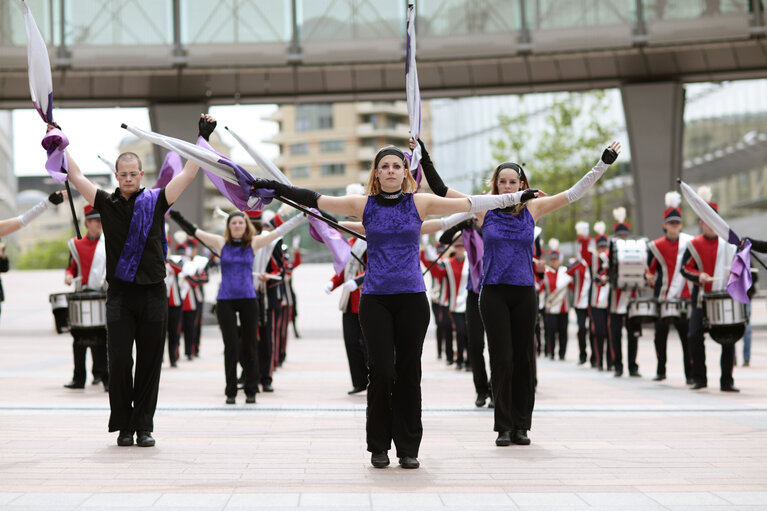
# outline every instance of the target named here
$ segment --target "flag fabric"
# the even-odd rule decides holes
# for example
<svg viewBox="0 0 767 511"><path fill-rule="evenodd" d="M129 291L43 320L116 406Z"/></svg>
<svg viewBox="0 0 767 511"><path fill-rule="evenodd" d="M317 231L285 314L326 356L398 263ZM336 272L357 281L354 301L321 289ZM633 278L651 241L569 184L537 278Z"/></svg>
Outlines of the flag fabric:
<svg viewBox="0 0 767 511"><path fill-rule="evenodd" d="M420 138L421 120L421 101L416 62L415 10L414 5L409 5L407 17L406 55L405 70L406 91L407 107L409 116L411 136L415 139ZM420 144L416 143L410 159L410 168L419 188L422 178L422 172L420 167L421 153Z"/></svg>
<svg viewBox="0 0 767 511"><path fill-rule="evenodd" d="M53 91L49 57L46 44L37 26L26 1L21 1L27 39L28 75L31 95L34 106L43 120L48 124L53 123L52 102Z"/></svg>
<svg viewBox="0 0 767 511"><path fill-rule="evenodd" d="M42 141L41 144L46 151L48 156L45 166L46 170L56 183L61 184L65 182L67 178L68 165L65 150L69 143L68 139L62 131L54 128L47 132Z"/></svg>
<svg viewBox="0 0 767 511"><path fill-rule="evenodd" d="M104 164L110 168L112 172L116 172L116 169L113 163L107 160L99 155L96 156L104 163Z"/></svg>
<svg viewBox="0 0 767 511"><path fill-rule="evenodd" d="M717 235L733 245L740 247L741 242L740 238L730 227L726 222L692 187L680 180L679 181L682 194L700 219L715 231ZM745 242L743 249L739 248L733 261L727 285L728 292L733 299L741 303L751 303L747 293L753 282L750 267L750 254L751 242Z"/></svg>
<svg viewBox="0 0 767 511"><path fill-rule="evenodd" d="M273 179L289 185L291 184L289 180L281 170L272 162L266 158L236 133L228 127L224 127L246 151L261 168Z"/></svg>
<svg viewBox="0 0 767 511"><path fill-rule="evenodd" d="M157 182L153 188L161 188L167 186L168 183L182 171L183 165L181 158L176 152L171 151L167 153L160 171Z"/></svg>
<svg viewBox="0 0 767 511"><path fill-rule="evenodd" d="M482 238L474 228L462 230L463 238L469 264L469 269L471 280L472 291L480 293L480 285L483 269L484 244Z"/></svg>

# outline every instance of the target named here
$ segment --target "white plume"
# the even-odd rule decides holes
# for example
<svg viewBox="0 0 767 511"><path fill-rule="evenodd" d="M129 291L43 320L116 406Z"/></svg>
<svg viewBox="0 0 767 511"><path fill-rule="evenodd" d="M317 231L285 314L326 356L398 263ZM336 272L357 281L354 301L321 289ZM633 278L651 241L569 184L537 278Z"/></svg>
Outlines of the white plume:
<svg viewBox="0 0 767 511"><path fill-rule="evenodd" d="M712 191L710 187L708 186L700 186L697 191L699 196L706 202L710 202L712 198Z"/></svg>
<svg viewBox="0 0 767 511"><path fill-rule="evenodd" d="M214 211L214 218L217 217L224 218L222 219L227 219L229 215L228 213L219 207L216 207Z"/></svg>
<svg viewBox="0 0 767 511"><path fill-rule="evenodd" d="M363 185L359 183L352 183L346 186L346 195L364 195L365 189Z"/></svg>
<svg viewBox="0 0 767 511"><path fill-rule="evenodd" d="M182 230L178 230L173 234L173 238L176 243L178 244L182 244L186 242L187 238L187 234L183 231Z"/></svg>
<svg viewBox="0 0 767 511"><path fill-rule="evenodd" d="M262 213L262 223L266 224L270 222L271 222L275 215L274 211L270 210L264 210Z"/></svg>
<svg viewBox="0 0 767 511"><path fill-rule="evenodd" d="M601 221L599 221L594 224L593 228L595 233L599 235L603 235L604 234L606 230L606 226L605 222Z"/></svg>
<svg viewBox="0 0 767 511"><path fill-rule="evenodd" d="M283 204L278 210L277 214L282 218L285 219L290 215L292 210L294 210L294 208L286 204Z"/></svg>
<svg viewBox="0 0 767 511"><path fill-rule="evenodd" d="M550 250L555 251L559 249L560 244L559 240L555 238L551 238L548 242L548 246Z"/></svg>
<svg viewBox="0 0 767 511"><path fill-rule="evenodd" d="M674 191L670 191L665 194L665 204L667 208L677 208L681 203L681 196L679 192Z"/></svg>
<svg viewBox="0 0 767 511"><path fill-rule="evenodd" d="M612 210L614 220L615 218L616 222L621 223L625 221L626 217L626 208L624 207L619 207Z"/></svg>
<svg viewBox="0 0 767 511"><path fill-rule="evenodd" d="M580 221L575 224L575 229L576 233L580 236L587 236L589 232L589 223L584 221Z"/></svg>

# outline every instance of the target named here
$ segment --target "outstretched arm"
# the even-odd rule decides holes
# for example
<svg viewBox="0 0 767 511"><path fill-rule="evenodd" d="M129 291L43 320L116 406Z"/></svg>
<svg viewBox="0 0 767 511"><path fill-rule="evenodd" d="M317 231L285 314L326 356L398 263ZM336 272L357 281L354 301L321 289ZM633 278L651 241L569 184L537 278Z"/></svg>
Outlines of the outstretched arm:
<svg viewBox="0 0 767 511"><path fill-rule="evenodd" d="M166 199L169 205L173 204L179 197L184 190L195 178L199 169L199 165L188 159L183 170L166 185L165 192ZM202 114L198 123L199 131L199 136L203 136L207 140L216 127L216 122L214 118L207 114Z"/></svg>
<svg viewBox="0 0 767 511"><path fill-rule="evenodd" d="M267 245L277 239L281 238L294 229L307 221L306 217L302 214L297 214L289 220L285 222L271 232L265 232L253 238L253 245L252 245L254 252Z"/></svg>
<svg viewBox="0 0 767 511"><path fill-rule="evenodd" d="M4 236L17 231L39 216L48 209L55 205L61 204L66 197L66 192L54 192L46 199L35 205L29 210L15 218L0 221L0 236Z"/></svg>
<svg viewBox="0 0 767 511"><path fill-rule="evenodd" d="M187 219L179 212L175 210L171 210L169 215L187 235L197 238L210 247L213 248L220 253L225 243L225 237L205 231L200 229L194 224Z"/></svg>
<svg viewBox="0 0 767 511"><path fill-rule="evenodd" d="M68 167L67 179L80 193L89 205L93 206L98 188L88 179L83 174L79 166L71 156L68 150L65 150L67 159Z"/></svg>

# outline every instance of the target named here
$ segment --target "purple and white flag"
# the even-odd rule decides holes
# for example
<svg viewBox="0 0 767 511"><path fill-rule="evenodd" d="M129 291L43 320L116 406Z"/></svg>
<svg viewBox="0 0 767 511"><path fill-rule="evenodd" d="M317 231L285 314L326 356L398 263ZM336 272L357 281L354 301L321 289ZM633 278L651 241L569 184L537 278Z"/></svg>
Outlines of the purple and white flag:
<svg viewBox="0 0 767 511"><path fill-rule="evenodd" d="M241 137L228 127L224 127L246 151L258 165L261 168L273 179L289 185L291 184L289 180L285 175L274 163L264 156L254 147L249 144Z"/></svg>
<svg viewBox="0 0 767 511"><path fill-rule="evenodd" d="M680 180L679 182L682 194L700 219L715 231L717 235L729 243L739 247L741 242L740 238L714 209L687 184ZM727 289L731 297L738 302L746 304L751 302L746 293L752 284L752 277L750 269L750 252L751 244L747 241L741 250L739 249L732 263Z"/></svg>
<svg viewBox="0 0 767 511"><path fill-rule="evenodd" d="M409 116L411 136L415 139L420 138L421 120L421 101L416 62L415 10L414 5L408 5L407 24L406 59L405 66L407 108ZM417 142L410 159L410 168L419 189L422 178L422 173L420 165L421 155L421 150L420 146Z"/></svg>
<svg viewBox="0 0 767 511"><path fill-rule="evenodd" d="M52 104L53 91L49 57L46 44L37 26L26 2L21 0L23 15L25 22L27 41L28 74L31 97L35 108L43 120L48 124L53 123Z"/></svg>
<svg viewBox="0 0 767 511"><path fill-rule="evenodd" d="M162 166L156 183L153 188L161 188L167 186L168 183L182 171L183 165L181 158L178 153L171 151L167 153Z"/></svg>
<svg viewBox="0 0 767 511"><path fill-rule="evenodd" d="M65 182L67 178L68 164L66 157L65 149L69 145L69 141L64 133L58 129L54 128L47 132L42 141L41 144L46 151L48 156L45 167L49 174L55 182L61 184Z"/></svg>
<svg viewBox="0 0 767 511"><path fill-rule="evenodd" d="M114 174L116 171L115 164L107 160L99 155L97 155L98 159L102 161L106 166L110 168L110 169Z"/></svg>

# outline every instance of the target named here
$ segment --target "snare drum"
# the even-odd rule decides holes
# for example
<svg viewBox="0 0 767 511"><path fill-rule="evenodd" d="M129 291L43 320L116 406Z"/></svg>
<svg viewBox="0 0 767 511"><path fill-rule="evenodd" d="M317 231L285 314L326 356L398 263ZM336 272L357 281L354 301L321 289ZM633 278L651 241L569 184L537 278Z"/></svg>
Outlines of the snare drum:
<svg viewBox="0 0 767 511"><path fill-rule="evenodd" d="M67 293L55 293L49 295L49 302L50 302L55 323L55 328L57 333L62 333L69 330Z"/></svg>
<svg viewBox="0 0 767 511"><path fill-rule="evenodd" d="M703 324L709 331L710 337L720 344L732 344L743 336L748 319L745 305L732 299L726 291L716 291L703 294L705 319Z"/></svg>
<svg viewBox="0 0 767 511"><path fill-rule="evenodd" d="M658 316L658 302L653 298L648 298L646 299L633 299L629 301L628 308L628 319L636 322L648 322L655 321Z"/></svg>
<svg viewBox="0 0 767 511"><path fill-rule="evenodd" d="M681 318L689 316L688 312L689 302L685 300L676 299L660 301L659 306L659 315L661 320L668 324L676 321Z"/></svg>
<svg viewBox="0 0 767 511"><path fill-rule="evenodd" d="M69 312L69 319L70 327L78 329L104 327L106 326L106 293L95 291L85 291L68 294Z"/></svg>
<svg viewBox="0 0 767 511"><path fill-rule="evenodd" d="M647 239L643 238L641 239L612 239L610 246L609 273L611 285L616 288L624 288L645 285L645 271L647 267Z"/></svg>

